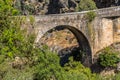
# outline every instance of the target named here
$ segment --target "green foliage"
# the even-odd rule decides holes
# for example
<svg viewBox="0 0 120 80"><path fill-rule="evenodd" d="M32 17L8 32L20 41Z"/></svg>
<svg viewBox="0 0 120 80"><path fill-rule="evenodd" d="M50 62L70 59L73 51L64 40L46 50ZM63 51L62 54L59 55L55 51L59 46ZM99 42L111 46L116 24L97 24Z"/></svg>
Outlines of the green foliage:
<svg viewBox="0 0 120 80"><path fill-rule="evenodd" d="M76 80L80 80L78 79L85 80L96 80L96 74L92 74L90 69L85 67L79 62L73 61L73 57L70 57L69 59L69 63L66 64L64 68L64 69L66 72L66 76L67 76L66 80L74 80L72 79Z"/></svg>
<svg viewBox="0 0 120 80"><path fill-rule="evenodd" d="M19 11L18 11L12 7L13 3L13 0L0 0L0 15L4 15L9 16L7 15L11 16L9 15L15 15L19 14Z"/></svg>
<svg viewBox="0 0 120 80"><path fill-rule="evenodd" d="M15 54L17 52L17 48L14 46L16 46L16 42L20 40L21 39L20 36L19 32L17 32L16 28L18 27L13 26L9 17L9 16L13 15L12 12L16 10L12 7L12 0L0 0L0 19L1 17L0 24L0 28L1 26L0 31L0 54L5 54L6 56L6 54L10 57L12 58L14 52Z"/></svg>
<svg viewBox="0 0 120 80"><path fill-rule="evenodd" d="M18 11L12 7L12 0L0 0L0 34L2 30L3 32L3 29L7 28L7 30L9 26L10 28L10 25L9 24L11 23L11 19L10 21L9 16L15 15L19 14L19 11Z"/></svg>
<svg viewBox="0 0 120 80"><path fill-rule="evenodd" d="M37 73L35 75L35 79L40 80L52 80L50 79L55 80L64 80L62 79L63 75L62 71L63 73L62 69L59 64L59 58L55 53L51 53L47 48L47 46L43 46L42 51L38 54L40 54L39 59L40 60L38 60L40 64L36 66L38 67L36 69Z"/></svg>
<svg viewBox="0 0 120 80"><path fill-rule="evenodd" d="M103 78L99 75L93 74L90 69L85 67L79 62L77 62L73 61L73 57L71 57L69 58L69 62L65 64L65 67L61 67L59 64L59 57L55 54L57 53L54 53L50 52L47 46L46 45L44 46L43 47L39 49L40 48L35 48L31 50L31 53L35 53L30 56L31 57L29 65L25 67L26 68L21 70L12 68L10 66L3 64L5 63L0 64L0 69L3 69L0 72L1 72L0 76L4 76L3 79L4 80L8 80L12 79L19 80L107 80Z"/></svg>
<svg viewBox="0 0 120 80"><path fill-rule="evenodd" d="M37 65L37 69L38 73L37 71L35 78L36 77L37 80L52 80L50 79L55 80L98 80L97 76L98 78L99 76L95 74L92 74L90 69L85 67L79 62L77 62L73 61L73 57L72 56L69 60L69 63L65 64L65 67L60 67L59 63L59 59L58 56L52 53L49 54L49 52L45 52L44 57L45 58L41 57L43 58L38 58L40 59L40 63L38 67ZM100 77L99 79L101 79Z"/></svg>
<svg viewBox="0 0 120 80"><path fill-rule="evenodd" d="M0 80L33 80L33 74L35 73L34 68L35 67L30 68L32 67L27 66L23 69L22 70L18 69L15 69L11 67L8 63L9 62L10 64L11 60L7 61L9 60L7 60L5 61L1 64L0 65Z"/></svg>
<svg viewBox="0 0 120 80"><path fill-rule="evenodd" d="M35 13L35 8L36 6L35 5L30 3L26 3L26 1L19 0L15 0L14 3L14 8L18 9L20 13L21 14L25 15L29 15L30 14L31 15Z"/></svg>
<svg viewBox="0 0 120 80"><path fill-rule="evenodd" d="M15 0L14 4L13 5L14 8L18 10L19 10L20 14L21 12L21 0Z"/></svg>
<svg viewBox="0 0 120 80"><path fill-rule="evenodd" d="M3 61L4 63L5 57L4 55L0 55L0 65Z"/></svg>
<svg viewBox="0 0 120 80"><path fill-rule="evenodd" d="M1 18L0 23L0 56L1 54L4 55L9 56L11 58L15 57L16 55L19 56L29 56L29 53L31 56L32 52L31 49L32 51L33 47L34 37L30 35L31 36L27 35L29 37L24 37L26 36L25 31L26 30L20 30L20 26L22 22L23 23L22 19L23 20L22 16L21 18L19 17L12 17L14 11L15 13L16 11L17 10L12 7L12 0L0 0L0 15L1 13L0 18Z"/></svg>
<svg viewBox="0 0 120 80"><path fill-rule="evenodd" d="M29 15L34 14L35 10L35 6L31 4L27 5L29 4L25 4L25 6L24 7L27 12L27 14L31 14Z"/></svg>
<svg viewBox="0 0 120 80"><path fill-rule="evenodd" d="M92 11L88 12L87 12L86 16L85 16L87 20L88 18L89 22L93 21L96 16L96 13Z"/></svg>
<svg viewBox="0 0 120 80"><path fill-rule="evenodd" d="M119 73L115 75L112 79L113 80L120 80L120 73Z"/></svg>
<svg viewBox="0 0 120 80"><path fill-rule="evenodd" d="M10 27L7 29L6 29L1 33L0 38L1 38L0 41L2 44L0 46L1 51L0 52L2 54L6 54L11 57L14 55L12 54L19 53L18 49L19 51L19 46L20 46L24 39L23 40L23 36L21 32L17 32L17 30L16 30L14 26L14 28Z"/></svg>
<svg viewBox="0 0 120 80"><path fill-rule="evenodd" d="M97 9L95 2L92 0L80 0L80 2L76 8L76 11L83 11L90 10Z"/></svg>
<svg viewBox="0 0 120 80"><path fill-rule="evenodd" d="M34 16L30 16L29 18L30 20L30 24L33 25L34 25L35 20Z"/></svg>
<svg viewBox="0 0 120 80"><path fill-rule="evenodd" d="M99 62L101 66L106 67L116 67L117 64L120 60L120 59L117 55L117 53L111 51L110 48L106 48L99 56Z"/></svg>

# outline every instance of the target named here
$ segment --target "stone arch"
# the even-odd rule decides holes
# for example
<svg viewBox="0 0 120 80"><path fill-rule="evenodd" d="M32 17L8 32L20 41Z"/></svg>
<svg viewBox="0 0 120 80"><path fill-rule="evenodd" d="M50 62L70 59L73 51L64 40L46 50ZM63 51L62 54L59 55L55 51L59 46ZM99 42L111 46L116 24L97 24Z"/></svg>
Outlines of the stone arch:
<svg viewBox="0 0 120 80"><path fill-rule="evenodd" d="M87 67L88 66L92 63L92 53L90 45L88 40L84 34L79 30L72 26L66 25L60 25L55 27L54 27L51 29L45 32L43 35L48 32L52 32L54 30L60 30L67 29L71 31L74 35L76 38L79 45L79 48L80 50L85 52L87 56L88 57L84 57L85 59L83 65L84 63Z"/></svg>

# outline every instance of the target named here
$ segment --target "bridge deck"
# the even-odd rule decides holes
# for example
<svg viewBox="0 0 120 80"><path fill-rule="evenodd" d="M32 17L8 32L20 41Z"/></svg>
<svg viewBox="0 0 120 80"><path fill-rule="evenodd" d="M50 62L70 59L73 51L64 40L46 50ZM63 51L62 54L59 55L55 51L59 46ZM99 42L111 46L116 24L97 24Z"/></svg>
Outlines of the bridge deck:
<svg viewBox="0 0 120 80"><path fill-rule="evenodd" d="M53 14L45 15L41 15L41 17L44 16L42 17L49 16L60 16L73 15L82 14L80 15L85 14L88 12L92 11L96 12L97 16L100 17L119 17L120 15L120 6L115 6L117 7L112 7L99 9L87 11L77 12L66 13L60 14Z"/></svg>

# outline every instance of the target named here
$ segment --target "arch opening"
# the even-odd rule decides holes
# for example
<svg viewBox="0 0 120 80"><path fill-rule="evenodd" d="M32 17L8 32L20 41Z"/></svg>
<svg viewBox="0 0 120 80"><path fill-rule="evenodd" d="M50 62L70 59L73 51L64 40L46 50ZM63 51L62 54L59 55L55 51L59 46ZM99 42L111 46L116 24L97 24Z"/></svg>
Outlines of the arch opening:
<svg viewBox="0 0 120 80"><path fill-rule="evenodd" d="M52 29L46 32L49 33L54 32L56 30L60 31L66 29L68 29L75 37L79 46L74 46L67 48L62 49L58 51L57 52L60 57L60 62L61 66L65 66L63 65L68 62L68 58L71 56L73 56L74 60L75 60L79 61L80 59L81 63L82 63L86 66L90 66L92 62L92 54L91 50L90 45L87 39L82 32L77 29L74 27L66 25L59 25L61 26L57 26Z"/></svg>

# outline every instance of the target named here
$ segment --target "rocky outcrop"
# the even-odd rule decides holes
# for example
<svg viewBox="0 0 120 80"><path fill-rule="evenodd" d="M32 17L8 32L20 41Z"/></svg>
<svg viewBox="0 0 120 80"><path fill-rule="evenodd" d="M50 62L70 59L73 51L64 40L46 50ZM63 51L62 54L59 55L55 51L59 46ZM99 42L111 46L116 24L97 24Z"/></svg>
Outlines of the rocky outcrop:
<svg viewBox="0 0 120 80"><path fill-rule="evenodd" d="M75 1L77 0L50 0L49 8L48 9L48 13L52 13L52 14L56 13L60 13L71 12L75 11L75 7L77 6L78 2Z"/></svg>
<svg viewBox="0 0 120 80"><path fill-rule="evenodd" d="M75 11L75 8L79 2L79 0L15 0L14 3L14 7L15 7L21 11L23 15L24 13L24 15L31 14L55 14L60 13L71 12Z"/></svg>
<svg viewBox="0 0 120 80"><path fill-rule="evenodd" d="M79 4L80 0L14 0L14 4L13 6L21 11L21 13L25 15L32 14L38 15L39 14L55 14L69 12L73 12L77 10L75 10L77 5ZM114 6L119 6L120 4L120 0L109 0L111 1L107 0L94 0L96 4L96 5L98 8L102 8Z"/></svg>
<svg viewBox="0 0 120 80"><path fill-rule="evenodd" d="M115 6L119 6L120 4L120 0L94 0L98 8L102 8Z"/></svg>
<svg viewBox="0 0 120 80"><path fill-rule="evenodd" d="M61 31L56 30L50 33L45 34L40 40L39 42L41 42L41 44L47 45L50 49L51 51L60 53L61 54L63 53L60 51L64 51L68 49L70 49L68 48L75 46L73 47L78 47L79 46L75 37L72 32L68 31L70 30L64 29L66 30L59 30Z"/></svg>

